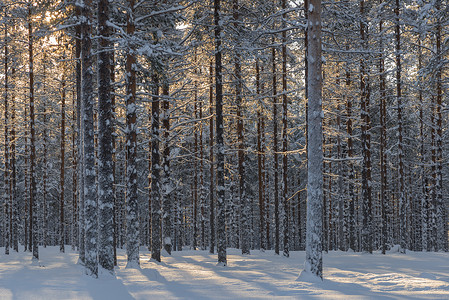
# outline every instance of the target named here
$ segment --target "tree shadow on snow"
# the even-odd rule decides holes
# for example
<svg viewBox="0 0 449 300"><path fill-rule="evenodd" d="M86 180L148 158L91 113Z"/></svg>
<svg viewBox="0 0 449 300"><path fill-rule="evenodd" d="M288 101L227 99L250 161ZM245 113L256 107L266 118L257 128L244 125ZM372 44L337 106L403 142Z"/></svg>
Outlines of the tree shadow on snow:
<svg viewBox="0 0 449 300"><path fill-rule="evenodd" d="M193 287L192 284L183 284L176 281L170 281L165 278L157 269L153 268L146 268L140 270L143 275L148 278L149 281L154 281L163 284L167 286L166 290L168 291L178 298L183 299L208 299L211 297L206 295L202 295L192 290Z"/></svg>

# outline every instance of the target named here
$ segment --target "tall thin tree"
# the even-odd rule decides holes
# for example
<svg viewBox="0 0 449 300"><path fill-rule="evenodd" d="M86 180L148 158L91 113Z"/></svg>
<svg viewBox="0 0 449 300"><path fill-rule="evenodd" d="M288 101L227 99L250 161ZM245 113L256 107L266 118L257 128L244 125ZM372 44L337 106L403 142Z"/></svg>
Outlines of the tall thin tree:
<svg viewBox="0 0 449 300"><path fill-rule="evenodd" d="M127 156L126 179L126 226L127 231L126 238L126 246L128 263L127 266L132 267L137 267L140 265L139 250L139 235L138 212L137 185L137 117L136 94L136 54L132 44L130 44L126 58L126 136ZM127 35L131 40L135 31L134 14L135 0L128 0L127 29Z"/></svg>
<svg viewBox="0 0 449 300"><path fill-rule="evenodd" d="M27 4L28 37L29 79L29 96L30 118L30 194L29 223L30 221L29 235L30 251L32 248L33 260L39 260L38 241L38 230L37 225L38 221L37 210L37 191L36 176L37 178L36 169L36 143L35 120L35 106L34 83L34 67L33 63L34 59L33 48L33 36L32 13L33 4L31 0Z"/></svg>
<svg viewBox="0 0 449 300"><path fill-rule="evenodd" d="M307 112L308 120L308 175L307 198L307 222L306 245L306 259L304 271L322 280L322 242L323 190L323 176L322 169L323 165L322 132L322 73L321 66L322 62L321 55L321 0L310 0L306 9L308 12L308 41L307 45L309 57L308 60L308 108Z"/></svg>
<svg viewBox="0 0 449 300"><path fill-rule="evenodd" d="M113 121L111 91L111 44L110 40L111 30L109 24L109 17L110 5L108 0L97 0L99 41L98 46L98 100L99 104L98 109L99 113L98 126L99 133L98 174L98 187L99 195L98 199L99 211L98 219L99 221L99 250L98 257L100 266L109 272L113 272L114 266L114 247L113 242L114 228L113 224L114 204L113 147L112 143L113 135Z"/></svg>
<svg viewBox="0 0 449 300"><path fill-rule="evenodd" d="M86 274L94 277L98 277L98 261L97 256L98 254L97 241L98 224L97 219L97 194L94 137L94 110L93 87L93 66L92 43L92 23L93 19L92 14L93 7L92 0L84 0L81 10L82 21L81 26L81 39L82 83L81 89L82 105L83 154L84 176L84 202L85 252L85 260Z"/></svg>
<svg viewBox="0 0 449 300"><path fill-rule="evenodd" d="M225 197L225 179L224 175L225 159L225 153L223 133L224 129L223 124L223 76L222 72L223 68L222 63L222 34L221 9L221 0L214 0L214 30L215 52L215 80L216 102L216 134L217 156L217 238L218 264L226 266L227 262L226 249Z"/></svg>

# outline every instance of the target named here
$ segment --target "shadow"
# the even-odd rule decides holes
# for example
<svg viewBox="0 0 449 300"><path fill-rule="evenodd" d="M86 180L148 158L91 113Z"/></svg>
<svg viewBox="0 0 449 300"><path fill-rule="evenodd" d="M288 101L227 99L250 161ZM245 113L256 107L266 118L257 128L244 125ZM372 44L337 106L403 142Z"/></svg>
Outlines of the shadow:
<svg viewBox="0 0 449 300"><path fill-rule="evenodd" d="M97 279L89 278L89 276L85 275L87 283L87 291L94 300L110 299L131 300L135 299L129 292L126 286L122 283L123 282L115 277L105 279L99 278Z"/></svg>
<svg viewBox="0 0 449 300"><path fill-rule="evenodd" d="M189 257L182 257L185 263L189 263L193 265L198 265L215 273L222 278L234 279L244 284L250 284L254 287L253 290L264 291L270 295L276 295L281 292L276 285L272 284L268 282L261 282L256 279L269 278L270 274L257 271L252 270L247 267L244 268L240 267L230 266L228 265L224 267L216 265L215 256L213 256L214 261L206 262L197 261ZM244 280L240 277L235 275L236 271L241 271L244 270L251 270L253 274L246 274ZM258 272L257 276L253 273Z"/></svg>
<svg viewBox="0 0 449 300"><path fill-rule="evenodd" d="M140 270L143 275L150 281L154 281L162 284L166 286L166 290L173 294L176 297L182 299L210 299L210 295L203 295L192 290L192 289L197 287L192 284L183 284L176 281L170 281L165 278L157 269L151 268L145 268Z"/></svg>
<svg viewBox="0 0 449 300"><path fill-rule="evenodd" d="M10 295L6 299L87 299L91 298L95 300L110 299L130 300L134 299L120 280L112 276L106 279L101 278L95 279L84 274L84 267L76 264L76 253L60 253L51 247L45 249L41 249L39 263L32 262L31 253L22 253L20 257L16 257L10 262L5 259L2 260L2 265L7 265L9 262L13 268L0 269L0 290L5 289ZM0 299L4 299L2 296L0 293ZM19 265L15 264L18 260Z"/></svg>

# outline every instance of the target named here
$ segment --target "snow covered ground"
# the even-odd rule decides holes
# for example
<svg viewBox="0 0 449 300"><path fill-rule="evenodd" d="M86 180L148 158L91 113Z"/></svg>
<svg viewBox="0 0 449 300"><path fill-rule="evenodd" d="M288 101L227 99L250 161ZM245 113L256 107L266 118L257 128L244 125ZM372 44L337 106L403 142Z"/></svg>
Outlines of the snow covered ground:
<svg viewBox="0 0 449 300"><path fill-rule="evenodd" d="M135 299L323 299L449 299L449 253L390 253L386 256L376 253L372 255L337 252L331 252L324 255L324 275L326 279L321 283L302 282L297 280L304 261L305 252L292 252L290 259L275 255L271 250L266 252L254 251L248 256L241 256L238 250L232 249L228 250L228 267L216 267L216 255L211 255L206 251L189 251L176 252L170 257L164 256L162 264L150 261L148 252L142 249L141 258L141 269L125 269L126 259L124 251L119 251L119 266L116 270L116 277L104 276L99 279L94 279L83 274L83 268L77 264L77 254L71 251L60 255L58 247L40 248L40 264L33 264L29 253L13 253L8 256L4 255L4 248L0 248L0 299L46 299L118 299L122 300Z"/></svg>

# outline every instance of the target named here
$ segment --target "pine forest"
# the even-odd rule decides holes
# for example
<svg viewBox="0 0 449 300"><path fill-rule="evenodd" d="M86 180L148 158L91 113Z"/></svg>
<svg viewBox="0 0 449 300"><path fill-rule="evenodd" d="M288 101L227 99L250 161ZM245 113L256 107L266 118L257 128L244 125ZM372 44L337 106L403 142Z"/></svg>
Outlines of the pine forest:
<svg viewBox="0 0 449 300"><path fill-rule="evenodd" d="M385 254L396 248L398 252L448 252L449 134L448 99L449 79L449 1L441 0L272 0L56 0L0 1L0 242L1 256L26 251L38 262L43 248L57 246L60 252L76 251L85 274L95 278L117 266L117 252L125 251L127 268L140 268L142 248L150 252L152 261L163 263L166 256L188 249L212 253L218 266L227 266L229 249L237 249L243 256L270 251L286 259L295 251L306 251L304 270L299 278L323 277L323 253L334 251L370 254L378 251Z"/></svg>

